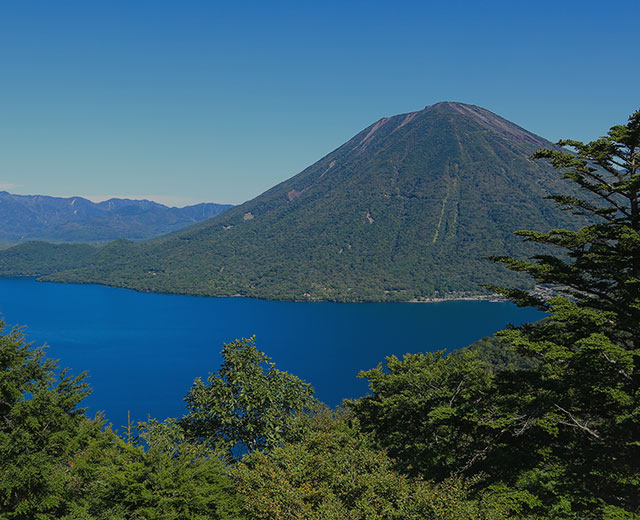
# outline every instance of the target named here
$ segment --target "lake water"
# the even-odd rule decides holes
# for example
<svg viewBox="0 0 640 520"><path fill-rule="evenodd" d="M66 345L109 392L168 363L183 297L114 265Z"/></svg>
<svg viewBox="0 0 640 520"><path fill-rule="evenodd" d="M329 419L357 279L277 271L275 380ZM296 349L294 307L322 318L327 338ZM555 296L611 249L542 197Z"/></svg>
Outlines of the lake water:
<svg viewBox="0 0 640 520"><path fill-rule="evenodd" d="M366 382L356 378L359 370L373 368L387 355L460 348L503 328L509 323L517 324L540 319L543 314L532 309L520 309L511 304L480 301L459 301L420 304L402 303L343 304L337 303L297 303L235 298L209 298L143 293L94 285L70 285L37 282L33 279L0 278L0 313L9 325L25 325L27 338L38 345L49 344L48 356L60 360L60 367L70 367L75 374L87 370L93 392L86 402L90 415L101 409L116 428L125 424L128 410L134 419L175 417L183 414L183 398L195 378L217 370L221 362L220 349L223 344L237 338L256 335L257 346L268 354L280 369L286 370L313 384L318 398L333 406L348 398L359 397L367 392Z"/></svg>

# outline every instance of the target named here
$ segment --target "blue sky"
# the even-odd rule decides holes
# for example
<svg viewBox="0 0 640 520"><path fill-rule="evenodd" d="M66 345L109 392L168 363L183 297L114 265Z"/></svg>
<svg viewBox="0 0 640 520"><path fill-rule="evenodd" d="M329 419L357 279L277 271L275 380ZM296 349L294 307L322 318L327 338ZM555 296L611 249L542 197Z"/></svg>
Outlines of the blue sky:
<svg viewBox="0 0 640 520"><path fill-rule="evenodd" d="M102 198L113 196L149 198L178 205L203 201L241 203L300 171L379 118L418 109L444 99L481 105L551 140L568 137L586 140L596 138L640 107L637 24L640 2L553 1L339 2L310 2L116 1L38 1L0 2L0 188L17 193Z"/></svg>

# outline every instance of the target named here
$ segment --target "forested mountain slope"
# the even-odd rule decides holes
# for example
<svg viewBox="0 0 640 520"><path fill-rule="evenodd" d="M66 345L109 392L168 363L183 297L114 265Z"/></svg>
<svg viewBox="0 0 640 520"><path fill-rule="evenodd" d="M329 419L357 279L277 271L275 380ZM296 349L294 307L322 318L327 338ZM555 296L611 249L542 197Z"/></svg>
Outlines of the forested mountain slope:
<svg viewBox="0 0 640 520"><path fill-rule="evenodd" d="M528 256L533 250L512 233L518 229L545 229L568 226L569 216L543 197L551 193L567 193L560 176L551 166L528 159L531 153L551 143L480 107L444 101L419 111L379 120L305 170L254 199L208 221L158 239L128 245L93 256L89 266L49 273L46 280L99 283L141 290L209 295L233 295L285 299L326 299L342 301L408 300L462 291L479 293L483 284L513 284L515 275L484 259L488 255Z"/></svg>
<svg viewBox="0 0 640 520"><path fill-rule="evenodd" d="M232 207L224 204L204 203L182 208L170 207L148 200L112 199L96 203L81 197L72 197L66 198L37 195L17 195L2 191L0 195L0 242L22 242L32 240L44 240L56 242L105 242L121 238L133 240L145 239L178 230L214 216Z"/></svg>

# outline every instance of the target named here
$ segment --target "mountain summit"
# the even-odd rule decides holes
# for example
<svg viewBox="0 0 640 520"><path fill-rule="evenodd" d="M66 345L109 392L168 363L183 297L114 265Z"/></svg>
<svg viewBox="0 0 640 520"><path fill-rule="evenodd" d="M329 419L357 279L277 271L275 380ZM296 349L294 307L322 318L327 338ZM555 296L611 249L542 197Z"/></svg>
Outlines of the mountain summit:
<svg viewBox="0 0 640 520"><path fill-rule="evenodd" d="M79 269L51 274L47 280L94 282L142 290L209 295L236 295L282 299L324 299L344 301L410 300L456 292L481 292L483 283L513 283L513 274L483 258L497 254L528 256L532 251L513 232L519 229L539 229L566 226L568 216L542 197L566 191L563 181L551 167L527 158L536 150L553 144L481 107L460 103L440 102L419 111L382 118L304 171L253 199L214 218L168 236L106 250Z"/></svg>

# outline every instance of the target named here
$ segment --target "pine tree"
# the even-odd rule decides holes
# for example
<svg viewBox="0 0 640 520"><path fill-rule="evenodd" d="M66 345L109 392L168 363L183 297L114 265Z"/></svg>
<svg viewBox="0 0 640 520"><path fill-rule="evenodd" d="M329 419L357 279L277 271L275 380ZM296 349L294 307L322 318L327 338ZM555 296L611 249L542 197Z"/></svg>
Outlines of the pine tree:
<svg viewBox="0 0 640 520"><path fill-rule="evenodd" d="M561 140L556 144L573 150L546 149L536 152L533 158L549 160L564 176L584 189L585 197L550 196L566 210L590 217L592 223L577 231L557 229L544 233L522 231L518 233L528 241L558 248L559 255L543 254L526 261L505 257L494 258L512 270L529 273L541 284L553 287L554 297L519 290L497 289L521 306L533 305L551 315L541 323L508 329L499 336L518 352L535 359L537 368L526 375L513 373L502 375L502 390L505 408L510 410L513 423L507 449L495 451L494 469L506 479L535 491L546 513L559 517L628 518L627 514L640 514L640 115L639 111L630 116L627 124L612 127L606 136L588 143L571 140ZM505 452L510 463L505 469Z"/></svg>

